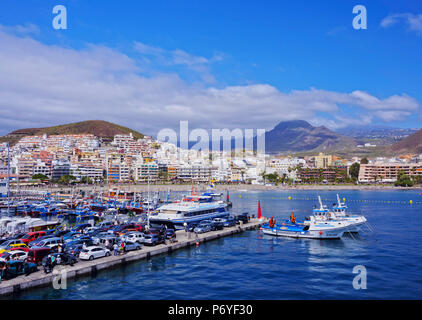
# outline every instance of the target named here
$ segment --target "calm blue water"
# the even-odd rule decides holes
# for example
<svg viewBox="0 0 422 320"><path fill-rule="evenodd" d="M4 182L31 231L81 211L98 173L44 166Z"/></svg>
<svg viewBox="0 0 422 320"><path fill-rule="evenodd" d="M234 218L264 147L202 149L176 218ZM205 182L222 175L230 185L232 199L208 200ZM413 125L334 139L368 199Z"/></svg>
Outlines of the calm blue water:
<svg viewBox="0 0 422 320"><path fill-rule="evenodd" d="M355 238L349 237L339 240L295 240L265 236L259 231L252 231L202 244L198 247L183 250L153 258L149 261L141 261L125 267L101 272L95 277L87 277L74 281L68 281L68 290L57 290L46 288L29 291L16 298L23 299L371 299L422 299L422 197L418 191L343 191L340 196L345 198L351 211L362 211L376 232L366 232ZM335 201L336 192L298 191L291 192L247 192L231 193L234 211L238 213L245 211L257 213L257 199L261 200L263 215L287 219L293 210L298 218L304 218L317 203L316 198L319 193L329 206ZM355 275L351 272L356 264L367 267L367 290L353 290L352 282ZM413 200L414 204L410 205L408 200Z"/></svg>

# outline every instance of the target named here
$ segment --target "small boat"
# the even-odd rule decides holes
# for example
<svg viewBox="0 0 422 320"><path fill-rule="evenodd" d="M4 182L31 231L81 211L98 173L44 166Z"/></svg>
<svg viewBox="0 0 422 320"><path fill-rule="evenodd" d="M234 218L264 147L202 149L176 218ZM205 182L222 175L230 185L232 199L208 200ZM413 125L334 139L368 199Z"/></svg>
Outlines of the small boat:
<svg viewBox="0 0 422 320"><path fill-rule="evenodd" d="M359 232L361 228L367 221L367 220L363 215L359 215L351 214L346 213L347 207L344 202L341 202L340 199L339 195L337 193L337 205L334 205L332 210L330 213L331 219L338 220L348 221L350 223L349 232ZM322 206L321 200L319 196L320 206Z"/></svg>
<svg viewBox="0 0 422 320"><path fill-rule="evenodd" d="M324 222L316 220L312 215L309 220L305 223L294 222L296 223L287 222L280 224L276 224L272 216L269 223L262 225L261 229L264 234L294 238L323 239L340 239L347 230L348 228L348 223L331 221Z"/></svg>

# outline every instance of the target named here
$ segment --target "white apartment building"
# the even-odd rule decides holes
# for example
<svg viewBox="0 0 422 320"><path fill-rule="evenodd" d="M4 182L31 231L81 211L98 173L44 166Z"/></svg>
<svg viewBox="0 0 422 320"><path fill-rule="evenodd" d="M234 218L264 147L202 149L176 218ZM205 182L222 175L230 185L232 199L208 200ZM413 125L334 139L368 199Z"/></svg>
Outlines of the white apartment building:
<svg viewBox="0 0 422 320"><path fill-rule="evenodd" d="M51 168L46 165L45 162L44 162L39 159L37 159L34 165L33 170L33 175L40 174L44 175L48 177L51 177Z"/></svg>
<svg viewBox="0 0 422 320"><path fill-rule="evenodd" d="M137 181L141 181L146 182L149 180L150 182L158 180L158 172L159 172L157 163L153 162L139 163L140 162L136 163L133 170L134 170L134 180Z"/></svg>
<svg viewBox="0 0 422 320"><path fill-rule="evenodd" d="M201 164L184 164L179 167L178 175L178 179L185 181L204 182L209 182L211 177L211 167Z"/></svg>

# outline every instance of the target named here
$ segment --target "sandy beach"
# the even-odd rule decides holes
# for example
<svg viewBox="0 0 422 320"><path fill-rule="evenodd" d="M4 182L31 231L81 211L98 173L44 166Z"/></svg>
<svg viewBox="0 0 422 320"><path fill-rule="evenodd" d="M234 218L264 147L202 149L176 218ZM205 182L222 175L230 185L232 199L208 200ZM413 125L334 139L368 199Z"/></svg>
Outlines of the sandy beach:
<svg viewBox="0 0 422 320"><path fill-rule="evenodd" d="M321 190L323 191L336 190L409 190L422 191L422 187L415 187L409 188L401 187L397 187L389 185L305 185L291 185L267 186L259 185L237 184L217 184L215 190L220 191L248 191L281 190ZM151 192L184 191L188 192L192 191L192 185L184 184L151 184L149 188ZM90 185L82 186L78 185L73 187L57 186L50 186L48 189L51 192L58 192L56 191L68 192L81 190L88 191L105 191L107 187L95 185ZM126 184L115 185L111 185L111 188L120 189L123 193L124 191L147 192L148 190L148 186L144 184L140 185ZM193 185L194 191L206 191L208 187L208 184ZM37 187L33 188L22 188L21 192L25 190L36 190L43 191L47 190L47 187Z"/></svg>

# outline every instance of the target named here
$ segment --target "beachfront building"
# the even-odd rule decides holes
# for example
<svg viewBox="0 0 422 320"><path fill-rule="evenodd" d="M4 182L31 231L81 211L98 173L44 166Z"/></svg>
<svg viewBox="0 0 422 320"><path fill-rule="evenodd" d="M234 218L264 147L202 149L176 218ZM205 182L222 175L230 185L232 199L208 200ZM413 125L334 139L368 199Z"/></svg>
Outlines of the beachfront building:
<svg viewBox="0 0 422 320"><path fill-rule="evenodd" d="M54 180L56 180L63 176L71 174L70 173L70 162L66 159L61 159L57 160L54 160L52 164L52 169L51 178Z"/></svg>
<svg viewBox="0 0 422 320"><path fill-rule="evenodd" d="M332 166L333 158L334 157L330 155L326 155L323 153L319 153L319 155L313 157L314 161L315 167L318 168L326 169Z"/></svg>
<svg viewBox="0 0 422 320"><path fill-rule="evenodd" d="M52 171L52 167L48 165L44 162L39 159L37 159L34 165L33 170L33 175L35 175L39 174L44 175L48 177L51 177Z"/></svg>
<svg viewBox="0 0 422 320"><path fill-rule="evenodd" d="M358 177L359 182L395 182L397 179L399 171L409 176L422 176L422 163L374 163L372 164L360 164L359 179Z"/></svg>
<svg viewBox="0 0 422 320"><path fill-rule="evenodd" d="M30 157L26 155L16 159L16 172L19 177L24 179L28 179L32 178L34 170L34 165L35 161Z"/></svg>
<svg viewBox="0 0 422 320"><path fill-rule="evenodd" d="M189 182L209 182L211 177L211 167L206 165L200 164L184 164L179 167L178 175L178 179L182 181Z"/></svg>
<svg viewBox="0 0 422 320"><path fill-rule="evenodd" d="M306 183L327 182L341 182L345 181L348 177L348 169L346 165L342 166L333 166L325 169L321 168L300 168L298 171L297 178Z"/></svg>
<svg viewBox="0 0 422 320"><path fill-rule="evenodd" d="M134 167L134 180L136 181L143 182L147 182L148 180L151 182L157 181L159 176L159 167L157 163L153 162L149 162L139 163L138 161Z"/></svg>
<svg viewBox="0 0 422 320"><path fill-rule="evenodd" d="M97 181L103 179L103 169L102 167L97 165L97 166L91 163L72 163L70 167L70 174L73 176L79 181L84 177L86 177L95 181Z"/></svg>

